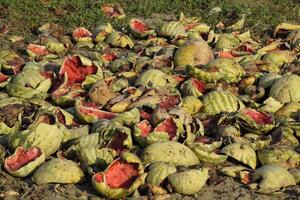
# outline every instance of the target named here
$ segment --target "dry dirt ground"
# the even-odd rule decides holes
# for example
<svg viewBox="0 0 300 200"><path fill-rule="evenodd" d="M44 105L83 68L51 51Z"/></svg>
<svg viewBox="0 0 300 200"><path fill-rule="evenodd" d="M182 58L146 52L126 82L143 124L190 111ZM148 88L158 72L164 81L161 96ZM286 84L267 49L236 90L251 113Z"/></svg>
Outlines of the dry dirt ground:
<svg viewBox="0 0 300 200"><path fill-rule="evenodd" d="M106 199L98 197L96 192L93 189L89 181L85 180L81 183L76 185L72 184L65 185L53 184L42 186L38 186L33 183L30 178L20 180L22 179L15 178L4 172L0 172L0 199L9 200L19 199L22 200L76 200L95 200ZM218 182L212 185L207 185L198 193L194 196L183 196L179 194L156 196L146 196L131 198L129 199L136 199L147 200L145 199L162 200L170 199L179 200L190 200L194 199L209 200L295 200L300 199L300 187L296 186L287 188L281 193L275 196L270 196L253 193L242 185L230 178L222 176Z"/></svg>

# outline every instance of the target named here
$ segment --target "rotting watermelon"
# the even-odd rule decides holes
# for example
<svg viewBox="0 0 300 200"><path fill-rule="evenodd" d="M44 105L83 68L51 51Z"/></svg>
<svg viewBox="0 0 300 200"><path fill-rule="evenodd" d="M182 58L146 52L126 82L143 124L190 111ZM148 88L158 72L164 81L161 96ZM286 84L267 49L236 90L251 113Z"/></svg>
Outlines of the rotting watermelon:
<svg viewBox="0 0 300 200"><path fill-rule="evenodd" d="M0 83L2 83L8 80L9 76L6 75L1 72L0 73Z"/></svg>
<svg viewBox="0 0 300 200"><path fill-rule="evenodd" d="M121 199L134 192L139 186L145 182L146 175L144 172L143 167L139 158L134 154L127 152L123 154L109 165L104 172L99 172L92 176L92 183L95 189L104 196L113 199Z"/></svg>
<svg viewBox="0 0 300 200"><path fill-rule="evenodd" d="M129 149L126 147L128 146L124 145L124 141L129 137L125 132L118 131L117 133L116 131L113 137L109 143L107 147L116 151L119 156L122 152L123 152Z"/></svg>
<svg viewBox="0 0 300 200"><path fill-rule="evenodd" d="M130 29L133 35L137 37L145 37L155 33L154 30L150 29L144 22L138 19L132 19L130 22Z"/></svg>
<svg viewBox="0 0 300 200"><path fill-rule="evenodd" d="M256 122L256 123L261 124L271 124L273 123L272 116L270 116L264 113L258 111L254 109L248 108L249 109L245 109L241 111L244 114L248 116Z"/></svg>
<svg viewBox="0 0 300 200"><path fill-rule="evenodd" d="M160 108L164 109L169 110L177 106L180 102L180 100L181 100L179 95L171 95L167 96L164 96L162 100L159 104Z"/></svg>
<svg viewBox="0 0 300 200"><path fill-rule="evenodd" d="M21 168L21 167L34 160L41 155L41 151L39 148L35 147L28 149L27 150L23 148L18 148L18 149L15 154L7 159L6 158L5 164L5 168L10 170L15 171Z"/></svg>
<svg viewBox="0 0 300 200"><path fill-rule="evenodd" d="M92 33L90 31L83 27L78 27L80 28L76 28L73 32L73 34L72 34L75 41L91 41L91 39Z"/></svg>
<svg viewBox="0 0 300 200"><path fill-rule="evenodd" d="M124 162L118 161L117 161L111 165L109 169L104 176L105 176L106 184L112 188L124 188L128 189L135 180L137 178L138 172L138 164L132 164ZM97 174L95 179L99 183L103 181L103 177L101 174Z"/></svg>
<svg viewBox="0 0 300 200"><path fill-rule="evenodd" d="M80 98L79 98L75 100L75 111L76 115L82 122L89 123L93 123L97 121L99 119L110 119L114 118L117 114L115 113L109 112L102 110L100 110L98 106L95 103L91 102L84 101L84 99Z"/></svg>
<svg viewBox="0 0 300 200"><path fill-rule="evenodd" d="M143 137L147 137L152 130L152 126L151 125L147 120L144 120L140 122L136 125L138 129L139 128L141 131L141 136Z"/></svg>
<svg viewBox="0 0 300 200"><path fill-rule="evenodd" d="M31 57L42 56L49 54L49 52L45 46L34 44L29 44L27 47L27 51L28 53Z"/></svg>
<svg viewBox="0 0 300 200"><path fill-rule="evenodd" d="M201 93L205 91L205 83L199 80L195 79L192 80L193 85L197 88L200 93L201 91Z"/></svg>
<svg viewBox="0 0 300 200"><path fill-rule="evenodd" d="M102 5L101 9L107 17L121 19L125 17L125 15L124 11L120 5L118 4L106 4Z"/></svg>
<svg viewBox="0 0 300 200"><path fill-rule="evenodd" d="M173 119L174 118L168 118L166 119L157 126L155 127L154 131L161 132L167 132L169 135L169 139L171 140L176 137L177 133L177 126Z"/></svg>
<svg viewBox="0 0 300 200"><path fill-rule="evenodd" d="M97 72L97 68L94 66L83 66L78 56L68 56L70 57L66 57L59 72L60 77L62 78L64 77L64 73L67 73L69 82L79 82L79 83L84 81L86 76L90 74L93 74Z"/></svg>
<svg viewBox="0 0 300 200"><path fill-rule="evenodd" d="M85 102L85 103L81 108L80 106L80 111L85 114L95 116L100 119L111 119L115 117L117 115L114 113L103 111L98 109L96 105L90 102Z"/></svg>

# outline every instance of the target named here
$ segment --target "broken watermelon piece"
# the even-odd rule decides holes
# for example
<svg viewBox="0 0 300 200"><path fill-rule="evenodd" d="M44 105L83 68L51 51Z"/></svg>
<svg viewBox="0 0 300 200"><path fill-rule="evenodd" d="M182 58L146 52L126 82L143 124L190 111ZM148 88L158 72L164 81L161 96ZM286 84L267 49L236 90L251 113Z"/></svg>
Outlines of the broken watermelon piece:
<svg viewBox="0 0 300 200"><path fill-rule="evenodd" d="M28 149L24 149L23 147L18 147L15 151L15 153L9 157L5 159L5 163L4 166L7 172L8 172L14 176L19 177L25 177L29 175L33 170L45 161L45 155L41 150L41 149L37 147L33 147Z"/></svg>
<svg viewBox="0 0 300 200"><path fill-rule="evenodd" d="M92 41L92 33L90 31L83 27L78 27L80 28L77 28L74 30L72 36L73 34L73 37L76 42L85 42Z"/></svg>
<svg viewBox="0 0 300 200"><path fill-rule="evenodd" d="M75 112L77 116L82 122L89 123L93 123L97 121L99 119L110 119L114 118L117 114L110 112L104 111L99 109L97 105L95 103L91 102L84 101L82 98L78 98L80 99L76 99L75 104Z"/></svg>
<svg viewBox="0 0 300 200"><path fill-rule="evenodd" d="M137 123L134 125L133 134L135 139L141 146L145 146L148 145L149 141L148 143L147 138L153 130L152 126L151 125L148 120L142 120L141 122Z"/></svg>
<svg viewBox="0 0 300 200"><path fill-rule="evenodd" d="M34 44L29 44L27 47L27 52L30 57L34 58L47 55L49 54L49 52L45 46Z"/></svg>
<svg viewBox="0 0 300 200"><path fill-rule="evenodd" d="M138 19L132 19L130 22L130 29L133 35L137 37L145 37L155 33L155 31L154 30L149 28L144 22Z"/></svg>
<svg viewBox="0 0 300 200"><path fill-rule="evenodd" d="M0 73L0 83L2 83L8 80L9 78L10 77L6 75L1 72Z"/></svg>
<svg viewBox="0 0 300 200"><path fill-rule="evenodd" d="M118 199L123 198L127 196L136 190L140 185L144 183L146 176L144 173L143 167L139 158L135 154L129 153L124 153L121 158L119 158L110 164L104 172L100 172L95 174L92 178L92 183L94 187L99 193L108 198L114 199Z"/></svg>
<svg viewBox="0 0 300 200"><path fill-rule="evenodd" d="M86 76L91 74L95 74L97 71L97 67L93 66L84 66L81 61L79 57L80 56L68 56L70 57L66 57L59 72L60 78L63 78L65 73L67 74L68 78L68 82L71 82L80 83L84 81Z"/></svg>
<svg viewBox="0 0 300 200"><path fill-rule="evenodd" d="M170 110L175 107L181 102L180 95L172 95L168 96L164 96L162 100L159 104L159 107L162 109Z"/></svg>
<svg viewBox="0 0 300 200"><path fill-rule="evenodd" d="M66 85L62 85L54 91L53 92L51 95L51 97L55 104L63 107L70 106L74 105L75 101L75 99L79 97L83 97L86 93L84 89L82 88L80 84L74 84L72 85L68 84Z"/></svg>
<svg viewBox="0 0 300 200"><path fill-rule="evenodd" d="M273 116L270 114L264 113L251 108L247 108L247 109L242 110L236 114L236 116L238 120L239 125L250 132L259 134L264 133L270 130L275 126L275 122Z"/></svg>
<svg viewBox="0 0 300 200"><path fill-rule="evenodd" d="M122 8L119 4L104 4L101 8L102 11L107 17L112 18L122 19L123 18L126 16L123 9Z"/></svg>
<svg viewBox="0 0 300 200"><path fill-rule="evenodd" d="M115 126L117 127L113 128L113 135L108 144L107 147L116 151L117 154L120 155L124 152L130 149L132 146L131 130L129 128L122 126Z"/></svg>
<svg viewBox="0 0 300 200"><path fill-rule="evenodd" d="M169 139L172 140L175 138L176 138L177 134L177 126L172 117L166 119L155 127L154 131L163 132L167 132L169 136Z"/></svg>
<svg viewBox="0 0 300 200"><path fill-rule="evenodd" d="M260 124L271 124L273 123L272 116L266 114L262 112L260 112L254 109L250 109L249 107L249 109L245 109L240 112L248 116L252 119L257 123Z"/></svg>

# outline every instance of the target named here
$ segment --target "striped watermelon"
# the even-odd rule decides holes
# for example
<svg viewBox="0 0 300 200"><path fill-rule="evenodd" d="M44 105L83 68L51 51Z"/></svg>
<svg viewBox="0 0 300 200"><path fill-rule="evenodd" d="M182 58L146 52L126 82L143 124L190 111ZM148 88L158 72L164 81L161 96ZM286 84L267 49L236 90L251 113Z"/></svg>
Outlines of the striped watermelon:
<svg viewBox="0 0 300 200"><path fill-rule="evenodd" d="M203 101L203 112L209 114L209 115L213 115L218 114L222 112L234 112L238 110L240 106L240 102L238 98L232 94L226 91L220 90L217 90L213 91L204 96Z"/></svg>

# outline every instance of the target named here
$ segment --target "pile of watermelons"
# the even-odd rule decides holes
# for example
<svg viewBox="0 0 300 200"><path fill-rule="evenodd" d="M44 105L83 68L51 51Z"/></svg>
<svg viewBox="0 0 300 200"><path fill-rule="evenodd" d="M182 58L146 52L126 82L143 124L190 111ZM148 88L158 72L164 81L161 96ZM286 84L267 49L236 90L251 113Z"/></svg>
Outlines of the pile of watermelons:
<svg viewBox="0 0 300 200"><path fill-rule="evenodd" d="M12 49L0 49L0 56L0 145L0 156L3 170L16 177L31 177L36 184L60 183L65 184L76 184L83 179L91 181L94 188L101 196L116 199L139 193L142 189L154 194L179 193L191 196L201 190L216 171L233 178L255 192L269 194L300 182L300 156L299 152L300 124L300 25L284 23L277 26L272 37L264 43L253 40L249 31L239 32L245 22L245 16L235 24L229 27L219 27L218 32L197 18L188 18L182 15L177 21L164 22L158 27L152 27L137 19L132 19L126 28L121 31L114 29L110 23L104 24L91 31L83 27L76 28L72 33L64 33L64 27L57 24L45 24L38 29L39 36L23 49L23 54ZM118 13L108 7L103 10L111 13L112 17L124 17L119 7ZM20 37L6 35L12 45L20 41Z"/></svg>

